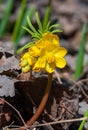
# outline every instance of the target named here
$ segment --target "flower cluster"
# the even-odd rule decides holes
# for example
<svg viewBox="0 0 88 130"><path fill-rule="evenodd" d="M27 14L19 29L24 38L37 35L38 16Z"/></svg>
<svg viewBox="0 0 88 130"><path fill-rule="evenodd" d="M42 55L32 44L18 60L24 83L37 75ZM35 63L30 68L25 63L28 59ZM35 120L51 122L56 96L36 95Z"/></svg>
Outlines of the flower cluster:
<svg viewBox="0 0 88 130"><path fill-rule="evenodd" d="M35 42L35 44L28 49L28 52L27 52L23 55L21 59L20 66L22 67L22 71L25 72L27 72L31 70L35 72L40 72L38 71L44 70L49 73L55 72L54 71L56 67L60 68L64 68L66 64L66 60L64 59L64 55L65 56L67 52L65 48L60 46L60 44L58 36L52 33L48 32L49 33L44 33L40 39Z"/></svg>

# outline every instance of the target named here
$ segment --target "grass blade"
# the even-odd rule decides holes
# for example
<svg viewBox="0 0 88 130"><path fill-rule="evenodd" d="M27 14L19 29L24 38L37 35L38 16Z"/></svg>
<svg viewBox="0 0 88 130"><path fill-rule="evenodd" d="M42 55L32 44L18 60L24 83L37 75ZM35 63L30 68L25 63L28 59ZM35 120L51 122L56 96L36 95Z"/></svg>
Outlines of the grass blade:
<svg viewBox="0 0 88 130"><path fill-rule="evenodd" d="M7 22L9 18L11 11L11 10L13 6L14 0L8 0L7 5L6 3L6 8L1 21L0 26L0 37L3 36L4 33L7 25ZM1 0L1 2L2 2L2 1Z"/></svg>
<svg viewBox="0 0 88 130"><path fill-rule="evenodd" d="M26 25L27 27L27 22L26 17L29 16L31 20L31 18L32 18L35 11L35 8L33 7L29 7L31 8L28 8L22 18L22 21L20 27L21 25L20 29L19 34L18 33L15 43L17 47L19 44L19 42L22 36L26 33L26 28L29 33L29 30L31 34L32 32L30 30L25 27ZM23 27L23 28L22 29L22 27Z"/></svg>
<svg viewBox="0 0 88 130"><path fill-rule="evenodd" d="M87 23L84 23L82 31L82 37L80 47L78 54L77 62L75 71L74 75L74 79L78 79L82 73L83 69L83 63L85 51L85 47L87 35L86 36L87 30Z"/></svg>
<svg viewBox="0 0 88 130"><path fill-rule="evenodd" d="M23 15L25 11L26 3L27 0L22 0L21 5L19 11L17 20L15 24L15 25L12 36L12 40L15 44L18 34L19 34L19 31L21 27L20 27Z"/></svg>
<svg viewBox="0 0 88 130"><path fill-rule="evenodd" d="M78 129L79 130L83 130L83 128L86 122L86 120L83 120L80 125ZM88 109L84 115L84 117L88 117Z"/></svg>

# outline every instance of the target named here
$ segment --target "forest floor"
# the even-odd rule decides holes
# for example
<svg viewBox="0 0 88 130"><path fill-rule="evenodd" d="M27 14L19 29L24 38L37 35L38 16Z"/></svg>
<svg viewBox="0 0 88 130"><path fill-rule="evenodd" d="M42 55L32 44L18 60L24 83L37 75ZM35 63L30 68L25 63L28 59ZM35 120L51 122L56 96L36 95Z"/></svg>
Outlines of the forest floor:
<svg viewBox="0 0 88 130"><path fill-rule="evenodd" d="M76 63L80 60L77 61L80 48L80 44L82 35L82 29L83 25L88 19L88 0L52 0L51 5L51 14L50 18L53 23L61 23L63 32L59 34L61 46L63 46L67 49L67 53L66 58L67 64L65 68L61 70L56 69L53 75L52 87L48 101L46 106L44 110L38 120L34 122L33 127L30 128L30 130L78 130L79 126L81 122L80 119L83 118L85 113L88 109L88 39L85 46L84 62L83 65L83 70L81 76L76 80L74 80L74 75L76 67ZM0 38L0 128L4 130L20 130L19 126L20 127L24 125L24 122L27 122L35 112L43 96L44 92L47 82L47 74L42 72L37 74L32 72L32 76L28 73L24 74L21 72L21 68L19 65L20 55L14 54L14 48L11 39L11 32L9 32L4 38ZM47 0L40 0L33 1L28 2L29 5L34 5L38 11L41 18L41 20L44 16L47 4ZM11 15L10 19L11 24L14 23L15 17L17 16L16 11L19 7L20 0L15 3L14 9ZM29 35L25 35L20 42L19 47L23 46L30 39ZM88 130L88 123L87 121L83 129L84 130ZM35 19L33 21L36 27ZM40 125L44 123L46 125Z"/></svg>

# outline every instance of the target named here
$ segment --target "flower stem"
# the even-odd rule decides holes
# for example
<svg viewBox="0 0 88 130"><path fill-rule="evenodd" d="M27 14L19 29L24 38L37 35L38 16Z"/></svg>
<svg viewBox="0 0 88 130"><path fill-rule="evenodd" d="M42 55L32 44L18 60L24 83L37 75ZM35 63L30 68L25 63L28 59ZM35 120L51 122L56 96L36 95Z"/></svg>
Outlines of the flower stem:
<svg viewBox="0 0 88 130"><path fill-rule="evenodd" d="M29 126L31 126L34 122L35 121L36 121L42 112L43 111L48 99L51 88L52 82L52 74L48 74L48 81L45 91L44 95L40 103L40 104L35 113L29 121L27 121L26 125ZM25 128L21 128L20 130L25 130Z"/></svg>

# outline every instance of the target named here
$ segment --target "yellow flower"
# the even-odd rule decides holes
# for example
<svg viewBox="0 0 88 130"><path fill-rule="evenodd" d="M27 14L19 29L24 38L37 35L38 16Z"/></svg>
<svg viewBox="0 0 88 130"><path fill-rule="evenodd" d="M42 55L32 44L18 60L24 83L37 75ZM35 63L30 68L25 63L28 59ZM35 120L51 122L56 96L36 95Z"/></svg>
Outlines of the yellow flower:
<svg viewBox="0 0 88 130"><path fill-rule="evenodd" d="M67 52L65 48L59 47L60 48L56 49L56 51L51 52L47 52L42 56L39 57L33 68L33 71L38 72L42 69L44 69L49 73L50 73L54 72L55 68L56 67L60 68L64 68L66 64L66 62L64 58L62 58L66 55L66 51Z"/></svg>
<svg viewBox="0 0 88 130"><path fill-rule="evenodd" d="M31 56L29 52L27 52L22 56L21 60L20 65L22 68L22 72L26 73L26 72L30 71L31 67L36 61L35 57Z"/></svg>
<svg viewBox="0 0 88 130"><path fill-rule="evenodd" d="M46 33L44 34L43 34L42 38L36 42L35 43L32 47L30 47L27 53L25 53L21 59L21 65L25 71L30 70L28 67L28 65L30 66L33 71L38 72L42 70L42 69L48 72L49 73L50 73L54 72L55 68L56 67L60 68L64 68L66 64L66 60L64 59L64 55L65 56L67 52L65 48L64 47L60 47L60 44L58 36L54 34L50 33Z"/></svg>
<svg viewBox="0 0 88 130"><path fill-rule="evenodd" d="M40 48L41 51L40 56L38 60L34 66L33 70L36 71L38 69L39 72L41 69L45 69L48 73L50 73L54 72L55 68L56 67L60 68L64 68L66 64L66 60L64 59L64 55L65 56L67 52L65 48L61 47L60 46L59 40L57 36L57 35L51 33L48 33L44 34L42 38L34 44L39 48Z"/></svg>

